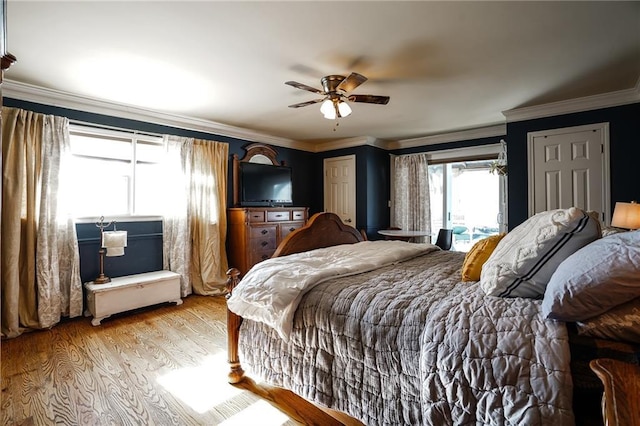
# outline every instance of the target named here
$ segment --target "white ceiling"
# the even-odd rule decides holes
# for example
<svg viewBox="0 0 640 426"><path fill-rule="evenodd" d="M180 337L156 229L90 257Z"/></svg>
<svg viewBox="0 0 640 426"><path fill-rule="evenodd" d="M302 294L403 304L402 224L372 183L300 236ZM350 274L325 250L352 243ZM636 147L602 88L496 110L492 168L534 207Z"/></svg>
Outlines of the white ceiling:
<svg viewBox="0 0 640 426"><path fill-rule="evenodd" d="M295 141L321 141L365 136L393 141L505 123L503 111L635 88L640 75L640 2L529 2L335 1L254 2L102 1L31 1L9 0L7 7L7 46L18 61L4 75L8 80L100 100L220 123ZM286 106L315 98L319 95L284 85L289 79L321 89L320 78L330 74L346 75L355 71L370 78L352 93L391 96L389 105L352 104L353 114L337 122L323 119L318 104L297 109Z"/></svg>

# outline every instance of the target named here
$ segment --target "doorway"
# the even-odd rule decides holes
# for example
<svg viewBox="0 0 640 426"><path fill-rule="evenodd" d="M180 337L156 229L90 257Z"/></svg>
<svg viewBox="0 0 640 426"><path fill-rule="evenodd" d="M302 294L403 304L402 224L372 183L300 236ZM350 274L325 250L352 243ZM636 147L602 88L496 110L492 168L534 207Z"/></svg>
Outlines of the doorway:
<svg viewBox="0 0 640 426"><path fill-rule="evenodd" d="M542 211L562 208L577 207L587 211L599 212L601 220L609 224L610 218L609 162L609 127L607 122L589 125L533 132L528 134L528 172L529 216Z"/></svg>
<svg viewBox="0 0 640 426"><path fill-rule="evenodd" d="M324 211L337 214L345 224L356 227L356 170L355 155L348 155L339 157L324 159Z"/></svg>

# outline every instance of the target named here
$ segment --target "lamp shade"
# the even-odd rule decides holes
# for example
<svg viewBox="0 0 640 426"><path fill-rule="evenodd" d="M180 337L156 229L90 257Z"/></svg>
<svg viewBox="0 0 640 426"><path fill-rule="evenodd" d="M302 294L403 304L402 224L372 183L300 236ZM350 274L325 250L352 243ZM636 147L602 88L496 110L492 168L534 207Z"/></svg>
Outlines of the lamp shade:
<svg viewBox="0 0 640 426"><path fill-rule="evenodd" d="M613 217L611 222L611 226L628 229L640 229L640 205L634 201L629 203L623 202L616 202Z"/></svg>
<svg viewBox="0 0 640 426"><path fill-rule="evenodd" d="M104 231L102 234L102 247L107 249L106 256L120 256L124 255L124 248L127 247L127 231Z"/></svg>
<svg viewBox="0 0 640 426"><path fill-rule="evenodd" d="M352 111L349 105L345 102L340 102L338 105L338 107L341 117L346 117L351 114Z"/></svg>
<svg viewBox="0 0 640 426"><path fill-rule="evenodd" d="M321 105L320 110L326 119L334 119L336 118L336 114L335 109L333 103L330 99L326 99Z"/></svg>

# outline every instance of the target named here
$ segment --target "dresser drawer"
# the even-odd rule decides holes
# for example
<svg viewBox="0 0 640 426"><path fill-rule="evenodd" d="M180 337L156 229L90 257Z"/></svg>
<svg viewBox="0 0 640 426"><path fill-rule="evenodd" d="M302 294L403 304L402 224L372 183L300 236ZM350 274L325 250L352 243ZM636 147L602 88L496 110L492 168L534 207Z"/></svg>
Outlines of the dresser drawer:
<svg viewBox="0 0 640 426"><path fill-rule="evenodd" d="M303 221L298 223L293 223L281 224L281 239L283 239L295 230L300 228L304 225Z"/></svg>
<svg viewBox="0 0 640 426"><path fill-rule="evenodd" d="M251 252L250 263L250 267L271 257L275 251L275 249L272 249L268 250L252 250Z"/></svg>
<svg viewBox="0 0 640 426"><path fill-rule="evenodd" d="M289 211L268 211L267 214L267 220L268 222L289 221L291 216Z"/></svg>
<svg viewBox="0 0 640 426"><path fill-rule="evenodd" d="M304 220L305 218L305 211L303 210L295 210L293 211L292 212L292 220Z"/></svg>
<svg viewBox="0 0 640 426"><path fill-rule="evenodd" d="M265 237L263 238L259 238L251 239L250 246L251 250L275 250L277 246L276 238Z"/></svg>
<svg viewBox="0 0 640 426"><path fill-rule="evenodd" d="M273 239L275 245L275 241L277 236L277 226L273 225L274 226L252 226L250 229L250 237L253 241L253 239Z"/></svg>
<svg viewBox="0 0 640 426"><path fill-rule="evenodd" d="M265 212L263 211L250 211L248 214L248 218L249 222L265 222Z"/></svg>

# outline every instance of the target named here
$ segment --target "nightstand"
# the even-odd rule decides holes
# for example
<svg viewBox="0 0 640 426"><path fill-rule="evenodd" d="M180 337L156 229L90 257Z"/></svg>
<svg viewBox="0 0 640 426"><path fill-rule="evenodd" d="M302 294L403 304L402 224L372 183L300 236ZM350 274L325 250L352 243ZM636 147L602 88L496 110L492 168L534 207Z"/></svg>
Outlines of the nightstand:
<svg viewBox="0 0 640 426"><path fill-rule="evenodd" d="M616 360L603 358L590 361L590 367L604 384L603 405L603 418L606 426L625 426L640 425L640 366Z"/></svg>

